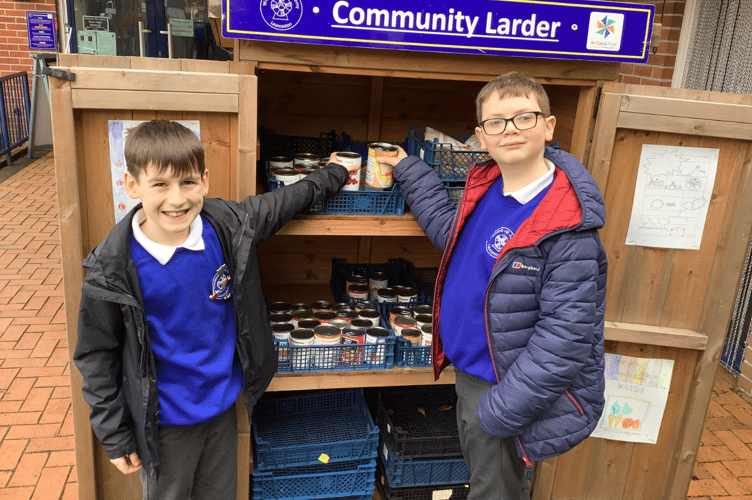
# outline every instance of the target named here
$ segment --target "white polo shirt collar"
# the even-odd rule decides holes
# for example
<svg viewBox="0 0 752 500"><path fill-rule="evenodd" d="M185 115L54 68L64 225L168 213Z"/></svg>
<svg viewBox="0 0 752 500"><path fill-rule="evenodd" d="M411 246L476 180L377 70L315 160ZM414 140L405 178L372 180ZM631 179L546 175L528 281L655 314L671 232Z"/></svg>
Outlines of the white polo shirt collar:
<svg viewBox="0 0 752 500"><path fill-rule="evenodd" d="M544 158L544 160L549 169L543 176L529 184L517 190L510 192L503 191L504 196L512 197L523 205L528 203L553 182L555 166L550 160Z"/></svg>
<svg viewBox="0 0 752 500"><path fill-rule="evenodd" d="M139 209L132 219L132 226L133 234L135 238L149 254L153 256L160 264L165 265L172 257L178 248L185 248L189 250L198 251L204 250L205 246L202 235L203 231L203 223L200 215L191 223L189 235L185 242L178 246L172 246L160 244L153 241L146 236L140 228L140 225L147 219L143 209Z"/></svg>

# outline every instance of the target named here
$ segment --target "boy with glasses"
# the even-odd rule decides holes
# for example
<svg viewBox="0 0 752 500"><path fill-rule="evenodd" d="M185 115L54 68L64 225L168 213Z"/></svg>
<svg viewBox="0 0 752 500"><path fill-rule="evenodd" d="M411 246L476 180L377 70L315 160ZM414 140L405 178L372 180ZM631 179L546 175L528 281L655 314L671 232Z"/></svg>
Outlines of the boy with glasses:
<svg viewBox="0 0 752 500"><path fill-rule="evenodd" d="M531 463L564 453L587 437L596 426L604 405L603 337L607 259L597 231L605 221L604 201L592 177L572 155L544 146L552 140L556 119L551 115L545 89L529 76L510 72L489 82L478 94L476 135L493 160L473 166L468 173L464 197L455 209L435 171L423 161L400 150L398 157L379 159L395 166L395 176L420 227L443 254L434 294L433 366L436 378L450 362L456 369L457 417L462 451L470 471L469 500L530 500L526 471Z"/></svg>

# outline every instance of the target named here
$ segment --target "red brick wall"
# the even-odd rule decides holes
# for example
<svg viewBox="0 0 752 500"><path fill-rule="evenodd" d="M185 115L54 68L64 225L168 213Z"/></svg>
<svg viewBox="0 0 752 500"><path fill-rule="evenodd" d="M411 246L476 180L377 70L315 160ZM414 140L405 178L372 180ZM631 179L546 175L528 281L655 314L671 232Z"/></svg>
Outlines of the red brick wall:
<svg viewBox="0 0 752 500"><path fill-rule="evenodd" d="M33 61L28 43L28 36L26 20L26 11L56 11L55 0L39 0L32 2L27 2L0 0L0 51L0 77L21 71L28 71L31 84L31 74L33 70ZM56 14L56 22L60 22Z"/></svg>
<svg viewBox="0 0 752 500"><path fill-rule="evenodd" d="M635 0L628 0L632 2L655 5L655 22L663 24L660 34L660 42L655 52L652 46L647 63L639 64L625 63L621 64L621 72L619 81L627 83L649 85L654 85L670 87L673 77L686 0Z"/></svg>

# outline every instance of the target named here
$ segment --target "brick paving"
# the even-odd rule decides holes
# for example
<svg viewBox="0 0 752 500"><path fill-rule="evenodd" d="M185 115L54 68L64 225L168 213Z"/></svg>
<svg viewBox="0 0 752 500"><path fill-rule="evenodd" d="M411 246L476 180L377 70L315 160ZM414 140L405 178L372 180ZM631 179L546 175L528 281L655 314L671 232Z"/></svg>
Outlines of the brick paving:
<svg viewBox="0 0 752 500"><path fill-rule="evenodd" d="M0 183L0 500L73 500L78 498L69 381L70 369L63 303L63 289L59 241L53 153L49 153ZM734 377L719 368L688 496L693 500L752 500L752 404L736 392Z"/></svg>

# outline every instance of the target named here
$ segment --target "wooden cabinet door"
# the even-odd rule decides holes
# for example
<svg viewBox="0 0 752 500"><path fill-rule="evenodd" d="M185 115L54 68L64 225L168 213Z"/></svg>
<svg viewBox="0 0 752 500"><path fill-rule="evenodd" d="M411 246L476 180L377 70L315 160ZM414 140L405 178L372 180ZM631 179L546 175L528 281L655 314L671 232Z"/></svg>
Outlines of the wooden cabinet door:
<svg viewBox="0 0 752 500"><path fill-rule="evenodd" d="M688 489L720 354L728 327L752 226L752 97L690 90L606 83L602 92L588 166L604 196L607 213L606 224L600 233L609 258L608 285L606 312L606 352L646 358L674 359L675 363L669 397L656 444L632 443L590 438L565 455L538 464L534 499L684 499ZM627 245L626 241L643 145L719 149L717 170L699 250L691 250Z"/></svg>

